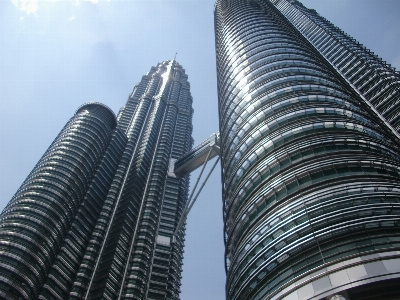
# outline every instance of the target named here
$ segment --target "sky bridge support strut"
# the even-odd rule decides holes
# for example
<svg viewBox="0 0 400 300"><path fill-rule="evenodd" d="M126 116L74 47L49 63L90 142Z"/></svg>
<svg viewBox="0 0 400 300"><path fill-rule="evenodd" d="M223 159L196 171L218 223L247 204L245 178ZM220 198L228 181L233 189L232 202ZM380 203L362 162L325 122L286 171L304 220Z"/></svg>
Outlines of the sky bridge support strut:
<svg viewBox="0 0 400 300"><path fill-rule="evenodd" d="M217 159L208 173L204 181L200 187L194 198L193 197L197 187L208 161L218 155L220 155L219 146L219 133L215 133L209 138L203 142L198 146L194 148L177 160L172 162L173 164L173 175L177 177L182 177L187 175L199 167L202 166L201 170L194 186L191 192L180 219L172 237L172 243L176 243L176 237L183 225L190 211L210 176L218 163L220 158Z"/></svg>

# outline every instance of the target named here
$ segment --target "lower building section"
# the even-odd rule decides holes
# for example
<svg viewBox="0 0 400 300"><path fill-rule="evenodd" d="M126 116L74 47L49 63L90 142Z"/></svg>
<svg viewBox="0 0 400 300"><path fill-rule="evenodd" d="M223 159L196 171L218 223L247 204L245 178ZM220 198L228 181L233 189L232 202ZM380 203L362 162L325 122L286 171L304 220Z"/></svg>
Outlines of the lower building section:
<svg viewBox="0 0 400 300"><path fill-rule="evenodd" d="M400 251L390 251L377 254L370 254L359 256L356 255L345 260L335 263L327 264L325 268L306 273L300 278L281 287L281 289L268 298L273 299L297 300L306 299L352 300L354 299L361 300L384 299L391 300L400 299Z"/></svg>
<svg viewBox="0 0 400 300"><path fill-rule="evenodd" d="M400 273L400 239L399 216L400 208L398 195L400 191L400 187L398 183L387 178L386 182L377 178L370 180L370 185L353 182L329 187L321 185L315 187L312 197L305 199L300 196L291 198L288 202L272 209L269 215L261 218L250 225L252 229L248 231L233 259L228 278L237 289L230 290L235 299L322 299L338 292L344 293L346 299L365 299L357 295L365 288L370 289L369 283L397 278ZM377 284L378 294L383 292ZM348 176L340 179L351 181ZM367 299L384 299L377 297ZM353 178L358 176L353 172ZM360 290L354 289L360 285Z"/></svg>

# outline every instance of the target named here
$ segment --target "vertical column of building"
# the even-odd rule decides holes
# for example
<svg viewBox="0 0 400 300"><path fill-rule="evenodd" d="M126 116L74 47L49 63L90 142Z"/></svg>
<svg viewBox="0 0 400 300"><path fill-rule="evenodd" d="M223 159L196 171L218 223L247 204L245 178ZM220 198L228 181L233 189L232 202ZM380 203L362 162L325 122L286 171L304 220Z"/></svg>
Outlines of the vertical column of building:
<svg viewBox="0 0 400 300"><path fill-rule="evenodd" d="M129 138L125 152L125 162L120 165L122 177L118 182L117 194L111 193L109 197L113 207L104 207L107 212L107 219L103 227L100 223L98 228L104 232L100 244L94 234L93 239L93 245L98 244L97 256L89 277L89 284L86 288L86 295L92 299L111 298L118 298L121 293L122 284L126 266L129 260L131 249L131 242L134 238L137 226L141 208L143 204L142 198L149 174L151 161L150 157L154 153L156 144L156 135L160 130L160 118L165 110L164 106L154 99L161 84L161 74L165 72L166 68L158 68L157 73L152 69L150 73L145 76L139 87L144 90L140 93L135 93L135 91L122 112L121 122L118 126L125 130ZM124 122L124 115L131 102L139 100L134 114L130 118L128 122ZM85 263L81 267L86 268ZM75 285L79 288L79 282Z"/></svg>
<svg viewBox="0 0 400 300"><path fill-rule="evenodd" d="M127 141L125 134L118 128L116 128L109 145L99 165L88 190L79 208L76 213L70 229L55 260L40 294L38 299L67 299L78 274L78 271L90 239L113 180L124 149Z"/></svg>
<svg viewBox="0 0 400 300"><path fill-rule="evenodd" d="M138 142L144 129L151 105L151 98L147 97L142 98L130 95L124 111L120 112L118 119L121 120L121 116L128 111L129 107L135 107L129 119L123 118L117 129L123 131L128 137L121 159L119 163L105 201L86 249L84 257L80 265L78 273L70 293L71 299L80 299L88 297L88 292L90 291L94 281L94 275L99 276L101 270L106 279L110 272L113 277L115 270L110 271L104 267L105 260L110 265L113 259L111 252L106 255L106 247L105 243L110 235L116 234L111 227L115 218L124 218L124 214L128 214L129 221L137 217L134 210L128 209L121 211L121 207L126 208L126 201L130 200L123 196L123 191L129 190L129 170L133 166L138 147ZM114 283L114 289L118 290L119 282ZM123 255L122 258L118 258L117 263L123 264L118 259L124 259ZM138 206L138 203L134 202L130 204ZM100 262L104 264L100 269ZM146 75L144 81L148 81Z"/></svg>
<svg viewBox="0 0 400 300"><path fill-rule="evenodd" d="M192 130L192 117L193 113L192 104L192 98L190 95L189 84L184 82L179 99L179 112L175 136L173 151L171 157L173 159L177 159L193 147L193 140L191 136ZM167 183L167 187L175 187L175 189L169 189L170 194L165 197L166 202L163 208L163 213L160 225L170 224L170 218L174 215L174 224L173 233L181 217L184 208L188 199L190 176L187 176L178 180L170 176L171 183ZM176 235L176 243L172 244L170 250L169 266L165 299L179 299L181 280L185 227ZM163 236L166 232L172 242L171 228L170 227L162 233ZM178 191L178 197L172 193ZM164 213L169 210L169 215ZM188 79L185 74L184 80Z"/></svg>
<svg viewBox="0 0 400 300"><path fill-rule="evenodd" d="M75 115L66 125L38 163L4 210L0 217L1 224L0 229L0 295L7 299L36 299L56 256L60 249L74 219L75 215L83 200L99 163L108 145L116 124L114 114L105 106L98 104L87 104L78 109Z"/></svg>
<svg viewBox="0 0 400 300"><path fill-rule="evenodd" d="M176 244L171 243L173 234L181 215L184 206L187 200L188 194L189 177L180 180L170 173L166 178L161 211L158 222L157 235L156 243L153 247L153 256L151 268L151 273L148 284L146 299L179 299L182 260L183 258L183 243L184 229L180 232ZM169 159L175 160L191 149L192 145L192 140L191 136L192 128L192 99L190 95L190 86L187 80L187 76L181 66L176 63L174 78L176 90L174 88L169 101L177 107L177 115L174 129L172 133L172 149Z"/></svg>
<svg viewBox="0 0 400 300"><path fill-rule="evenodd" d="M124 296L127 298L142 299L146 298L159 297L165 298L165 291L167 283L159 280L159 277L153 277L153 282L151 279L151 272L160 270L165 273L168 272L168 267L158 264L159 260L153 256L157 254L156 247L160 247L156 243L162 243L169 237L160 235L158 233L162 212L164 197L167 190L176 189L179 193L179 185L172 183L167 176L167 172L173 146L179 136L175 137L179 107L178 106L178 99L181 89L182 84L178 73L182 72L179 65L174 61L170 61L167 66L168 70L163 76L163 84L161 89L164 89L164 93L160 98L160 104L166 104L166 108L159 133L156 139L157 147L153 154L149 177L145 189L142 212L140 221L138 222L137 233L132 243L131 256L131 264L127 266L126 273L124 277Z"/></svg>
<svg viewBox="0 0 400 300"><path fill-rule="evenodd" d="M177 111L177 107L175 102L171 100L179 90L179 86L177 82L173 81L174 67L172 62L169 62L167 72L163 74L162 94L157 97L158 104L164 108L163 115L156 116L155 122L160 126L157 132L153 132L154 136L149 136L149 142L153 143L154 151L148 153L149 157L149 175L146 181L140 218L137 226L135 236L131 243L130 253L131 257L131 264L126 266L124 281L124 293L126 298L135 298L144 299L149 280L149 275L153 259L153 249L156 241L157 229L159 221L165 186L166 177L175 126ZM149 130L148 134L152 134Z"/></svg>
<svg viewBox="0 0 400 300"><path fill-rule="evenodd" d="M215 12L216 45L219 99L227 279L226 291L228 299L263 299L277 297L292 299L315 299L332 295L333 291L345 291L350 287L370 283L400 276L400 257L395 250L399 250L398 235L400 176L399 161L396 142L374 113L364 106L359 96L271 4L266 1L217 0Z"/></svg>
<svg viewBox="0 0 400 300"><path fill-rule="evenodd" d="M393 68L380 58L327 20L319 15L316 11L307 9L299 1L285 0L270 0L288 20L306 37L308 41L336 67L341 75L351 82L359 91L398 132L400 128L400 103L398 100L400 96L400 74Z"/></svg>

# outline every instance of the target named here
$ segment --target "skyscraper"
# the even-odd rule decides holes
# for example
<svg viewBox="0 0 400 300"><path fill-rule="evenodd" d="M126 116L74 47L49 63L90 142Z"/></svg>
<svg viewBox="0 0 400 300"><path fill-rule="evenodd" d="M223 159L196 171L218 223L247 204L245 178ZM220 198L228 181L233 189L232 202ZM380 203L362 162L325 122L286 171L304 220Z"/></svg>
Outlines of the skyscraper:
<svg viewBox="0 0 400 300"><path fill-rule="evenodd" d="M400 274L400 180L398 120L399 108L399 74L355 41L311 10L294 0L218 0L215 7L215 24L222 169L226 269L227 273L226 294L228 299L397 299Z"/></svg>
<svg viewBox="0 0 400 300"><path fill-rule="evenodd" d="M178 179L168 171L170 161L174 161L192 147L192 100L187 76L182 68L174 59L159 64L148 72L136 86L117 116L107 107L98 103L89 103L81 106L53 142L6 207L0 217L0 298L7 299L179 299L184 230L178 232L172 244L171 239L187 199L189 178Z"/></svg>
<svg viewBox="0 0 400 300"><path fill-rule="evenodd" d="M398 72L392 67L376 55L321 16L314 10L305 8L300 1L292 1L284 0L282 1L271 1L276 7L280 11L319 52L336 70L338 74L346 80L358 94L376 108L383 117L398 131L400 128L399 103L400 76Z"/></svg>

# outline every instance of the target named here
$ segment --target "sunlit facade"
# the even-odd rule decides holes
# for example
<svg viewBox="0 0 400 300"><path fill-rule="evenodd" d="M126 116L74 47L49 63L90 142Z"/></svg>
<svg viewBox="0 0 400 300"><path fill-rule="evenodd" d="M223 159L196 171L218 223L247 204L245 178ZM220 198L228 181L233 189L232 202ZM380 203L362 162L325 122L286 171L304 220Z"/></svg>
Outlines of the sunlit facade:
<svg viewBox="0 0 400 300"><path fill-rule="evenodd" d="M271 1L275 6L299 31L332 66L336 69L337 73L352 85L353 89L372 105L398 132L400 128L400 103L399 99L400 81L400 74L390 65L361 44L338 28L321 16L314 10L305 8L301 2L284 0L276 1Z"/></svg>
<svg viewBox="0 0 400 300"><path fill-rule="evenodd" d="M393 299L397 299L400 274L400 170L398 129L399 93L397 88L398 74L352 39L336 29L328 22L296 1L276 0L218 0L215 7L215 22L222 170L226 269L227 273L226 299Z"/></svg>
<svg viewBox="0 0 400 300"><path fill-rule="evenodd" d="M0 298L5 299L179 299L184 236L184 228L177 234L175 243L170 242L187 200L189 177L180 179L168 172L169 165L192 147L192 100L185 70L174 60L162 63L151 69L135 87L126 104L116 117L110 109L100 103L89 103L80 107L48 149L9 203L0 216Z"/></svg>

